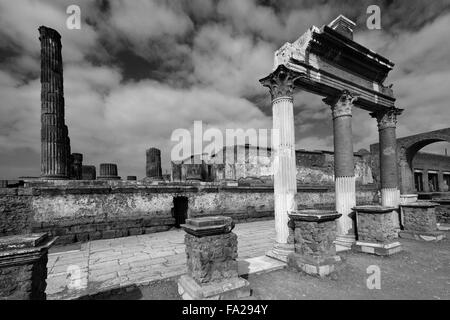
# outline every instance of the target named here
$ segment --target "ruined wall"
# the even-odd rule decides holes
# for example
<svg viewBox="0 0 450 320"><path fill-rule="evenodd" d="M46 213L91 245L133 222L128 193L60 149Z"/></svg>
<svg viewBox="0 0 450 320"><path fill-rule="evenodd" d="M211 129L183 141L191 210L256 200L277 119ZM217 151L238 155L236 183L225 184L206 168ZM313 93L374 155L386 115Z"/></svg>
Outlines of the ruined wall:
<svg viewBox="0 0 450 320"><path fill-rule="evenodd" d="M27 232L47 231L60 237L57 243L62 244L82 241L120 237L168 230L175 226L175 219L173 215L174 197L183 196L188 197L188 217L212 215L223 215L230 216L238 222L272 218L274 214L273 188L269 186L255 187L227 187L212 183L200 183L196 185L185 185L169 184L153 185L138 181L55 181L46 183L34 182L24 188L1 189L0 198L0 236ZM300 208L334 208L334 189L329 187L304 188L300 186L297 196L297 201ZM375 190L368 188L357 191L358 204L371 203L374 198Z"/></svg>

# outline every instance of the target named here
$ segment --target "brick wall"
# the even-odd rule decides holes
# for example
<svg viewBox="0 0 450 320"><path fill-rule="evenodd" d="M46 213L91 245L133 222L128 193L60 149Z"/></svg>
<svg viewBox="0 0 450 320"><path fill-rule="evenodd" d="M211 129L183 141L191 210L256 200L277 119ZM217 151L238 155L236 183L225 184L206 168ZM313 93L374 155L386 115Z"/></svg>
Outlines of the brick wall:
<svg viewBox="0 0 450 320"><path fill-rule="evenodd" d="M186 185L168 184L156 186L137 181L57 181L49 183L32 183L24 188L0 189L0 236L23 233L28 231L39 232L43 231L59 236L58 244L127 236L168 230L176 225L173 213L174 197L185 196L188 200L188 217L194 217L210 215L222 215L231 216L237 222L250 221L273 218L274 212L273 188L269 186L259 187L226 187L211 183L204 183L200 185ZM330 187L299 187L297 199L300 208L334 208L334 189ZM358 204L372 203L376 191L370 188L359 188L357 195Z"/></svg>

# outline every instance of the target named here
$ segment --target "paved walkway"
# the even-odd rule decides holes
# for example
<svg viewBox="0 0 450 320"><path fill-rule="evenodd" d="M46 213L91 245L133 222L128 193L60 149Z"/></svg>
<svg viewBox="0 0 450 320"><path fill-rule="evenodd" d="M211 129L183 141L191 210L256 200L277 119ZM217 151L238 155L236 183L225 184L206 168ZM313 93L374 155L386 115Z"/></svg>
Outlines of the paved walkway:
<svg viewBox="0 0 450 320"><path fill-rule="evenodd" d="M91 241L80 245L64 247L65 251L50 253L48 260L47 299L70 299L111 289L137 284L144 285L156 280L168 278L186 273L186 261L184 241L184 231L180 230L105 240ZM234 231L238 236L238 252L239 260L262 256L272 245L275 237L274 220L237 224Z"/></svg>

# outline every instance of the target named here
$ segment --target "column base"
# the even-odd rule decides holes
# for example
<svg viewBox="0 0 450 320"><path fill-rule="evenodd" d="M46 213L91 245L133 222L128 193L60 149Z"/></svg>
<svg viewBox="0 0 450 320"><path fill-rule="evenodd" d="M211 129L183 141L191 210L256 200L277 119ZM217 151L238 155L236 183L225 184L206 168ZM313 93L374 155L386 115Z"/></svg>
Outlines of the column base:
<svg viewBox="0 0 450 320"><path fill-rule="evenodd" d="M335 242L334 241L336 248L336 252L339 252L351 250L353 245L356 241L356 239L355 235L337 235Z"/></svg>
<svg viewBox="0 0 450 320"><path fill-rule="evenodd" d="M389 256L402 251L402 247L400 242L396 241L391 243L378 243L361 241L357 241L353 246L353 249L358 252L372 254L382 256Z"/></svg>
<svg viewBox="0 0 450 320"><path fill-rule="evenodd" d="M419 231L403 230L399 232L399 236L400 238L416 240L423 241L435 241L435 242L443 240L445 236L444 232L439 231L429 232L423 231Z"/></svg>
<svg viewBox="0 0 450 320"><path fill-rule="evenodd" d="M252 294L248 281L240 277L225 279L219 282L213 282L202 285L198 284L190 275L182 275L178 281L178 292L181 296L183 300L232 300L249 298Z"/></svg>
<svg viewBox="0 0 450 320"><path fill-rule="evenodd" d="M310 275L323 277L328 275L335 271L336 264L342 262L341 258L337 255L332 256L324 257L318 259L314 257L303 256L297 253L291 253L288 257L288 266L292 267L298 270L298 271L302 271Z"/></svg>
<svg viewBox="0 0 450 320"><path fill-rule="evenodd" d="M288 255L294 252L294 244L287 244L275 243L272 249L266 252L266 256L282 261L286 263L287 263L288 259Z"/></svg>

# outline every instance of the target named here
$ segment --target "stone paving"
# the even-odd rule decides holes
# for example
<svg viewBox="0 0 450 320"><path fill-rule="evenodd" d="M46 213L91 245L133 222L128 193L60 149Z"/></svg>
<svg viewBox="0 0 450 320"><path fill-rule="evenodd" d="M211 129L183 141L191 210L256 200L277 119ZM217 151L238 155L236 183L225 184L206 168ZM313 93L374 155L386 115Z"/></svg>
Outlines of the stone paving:
<svg viewBox="0 0 450 320"><path fill-rule="evenodd" d="M67 246L64 251L50 253L47 266L48 271L47 288L47 299L71 299L112 289L129 286L134 284L145 285L153 281L178 276L186 272L186 261L183 229L165 232L105 240L91 241L80 245L78 249L72 250ZM237 224L234 231L238 236L238 250L239 260L263 256L272 246L275 235L274 220Z"/></svg>

